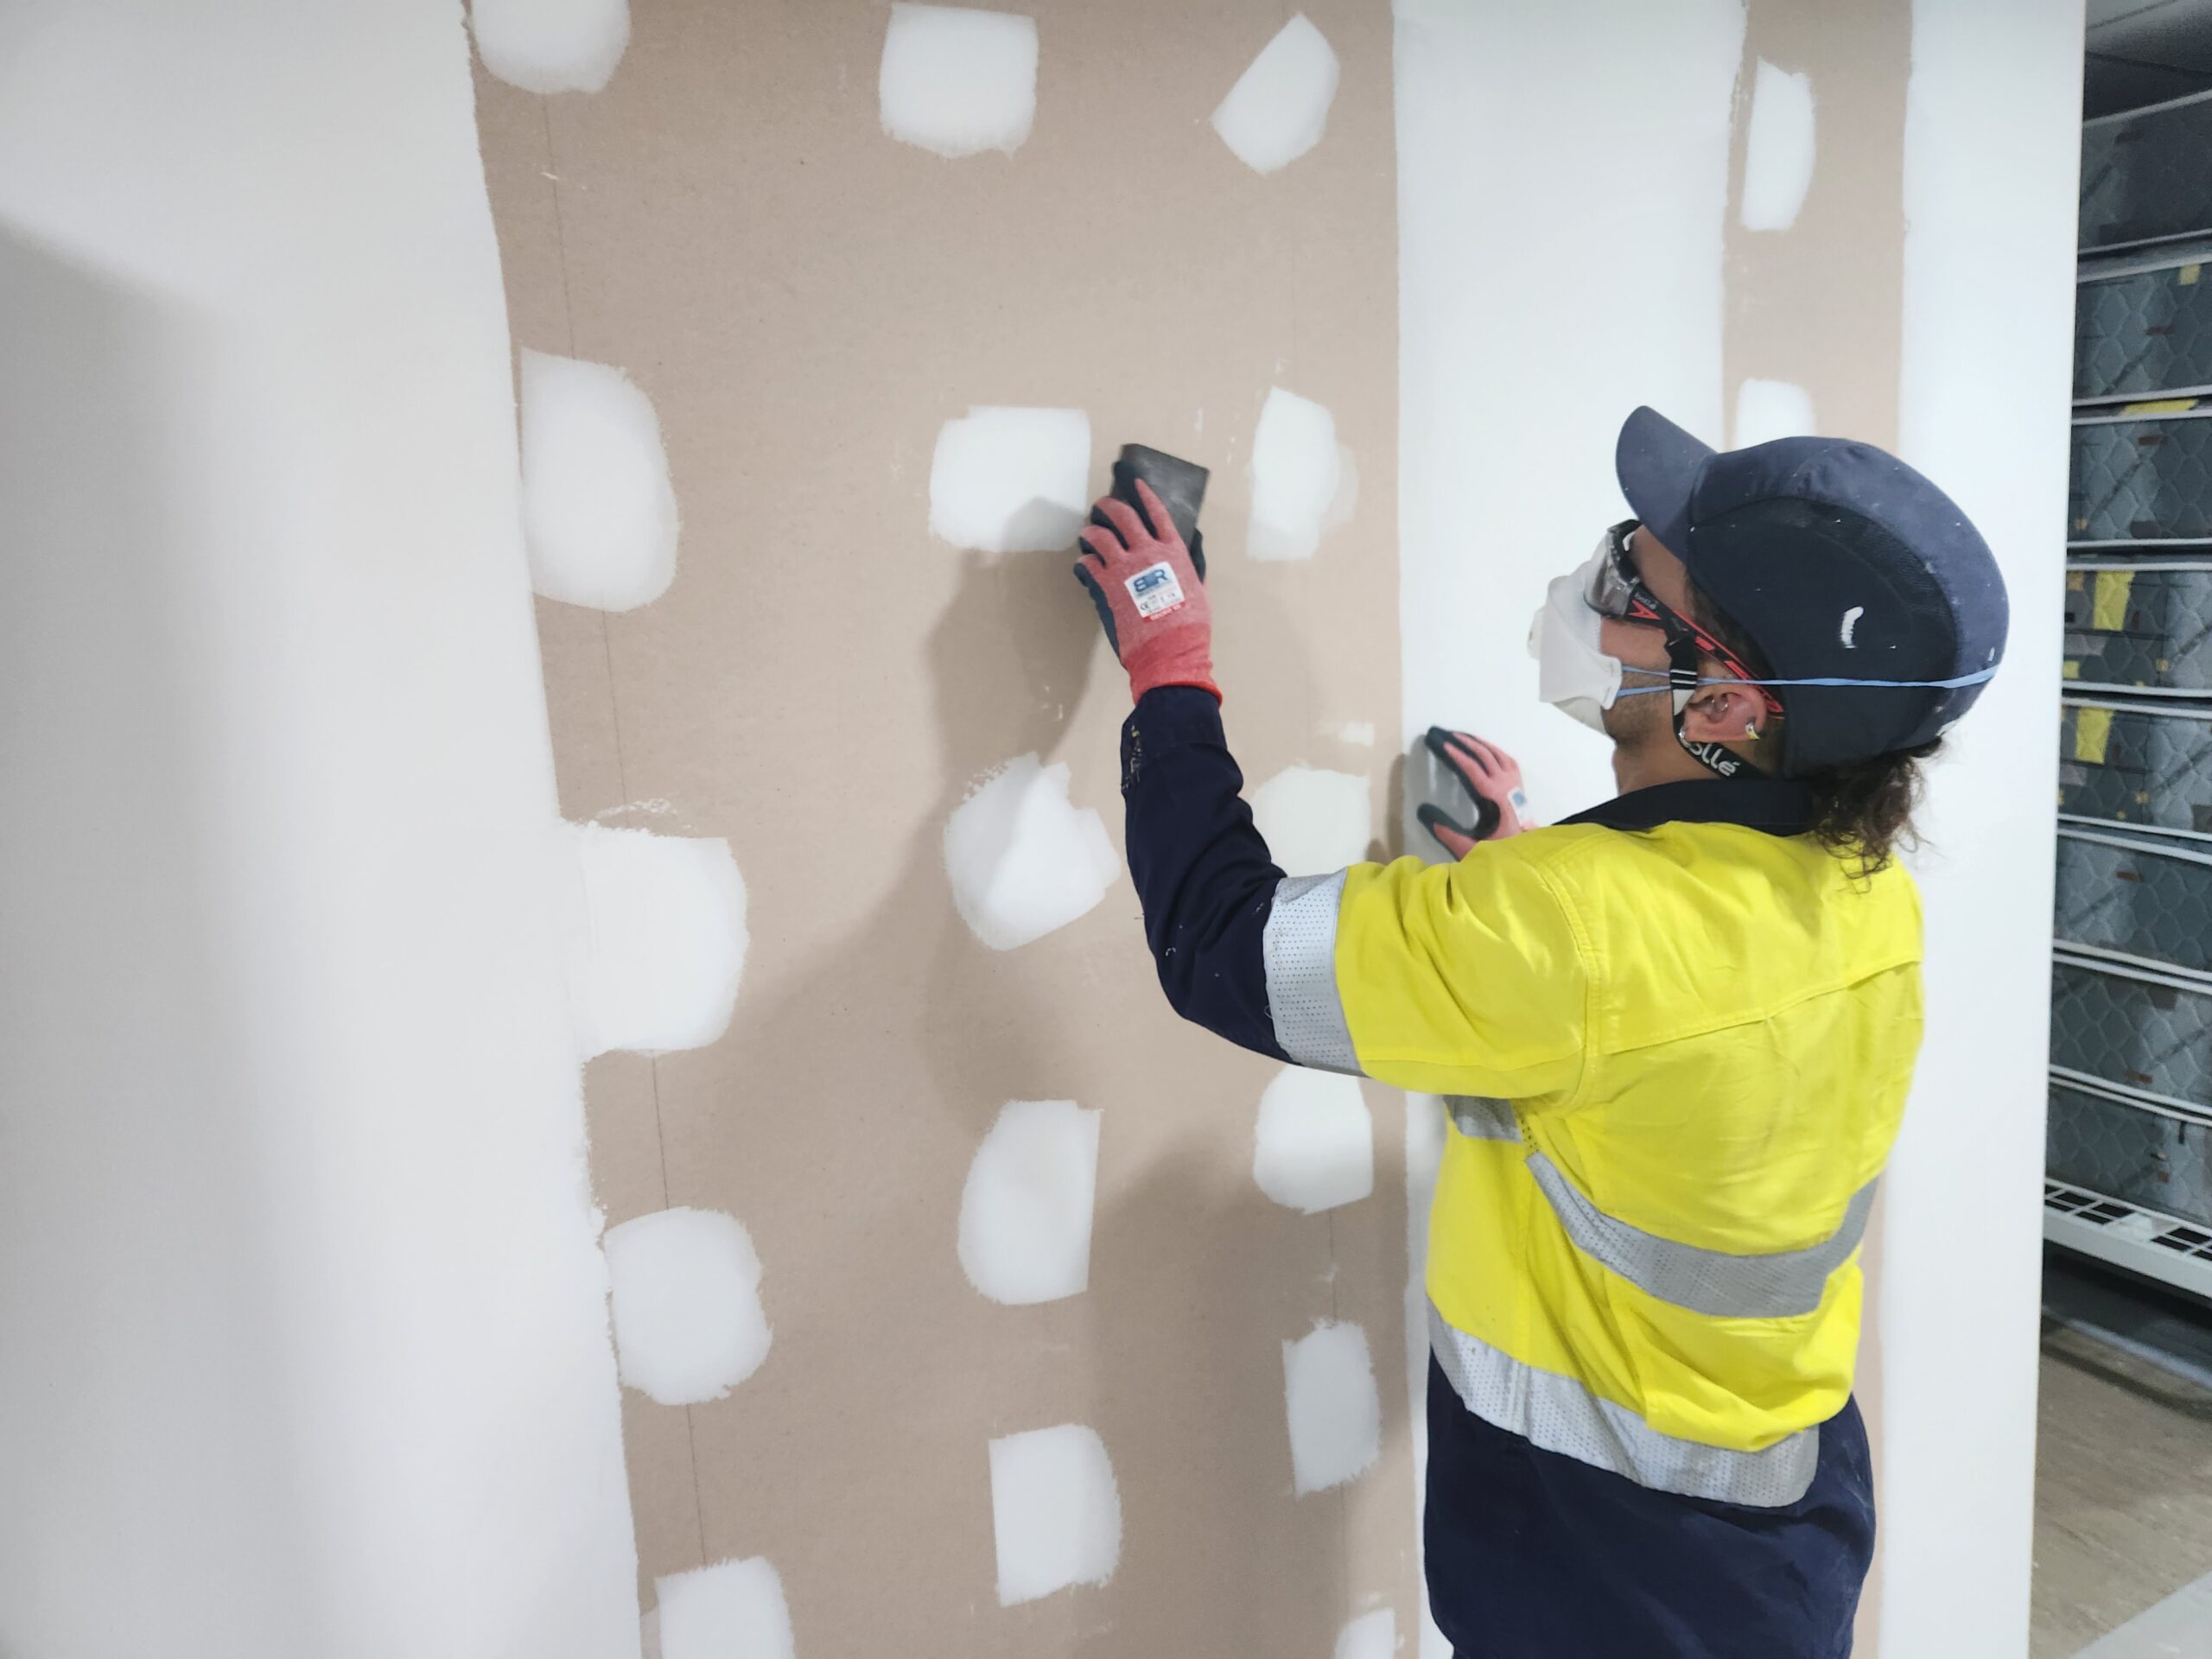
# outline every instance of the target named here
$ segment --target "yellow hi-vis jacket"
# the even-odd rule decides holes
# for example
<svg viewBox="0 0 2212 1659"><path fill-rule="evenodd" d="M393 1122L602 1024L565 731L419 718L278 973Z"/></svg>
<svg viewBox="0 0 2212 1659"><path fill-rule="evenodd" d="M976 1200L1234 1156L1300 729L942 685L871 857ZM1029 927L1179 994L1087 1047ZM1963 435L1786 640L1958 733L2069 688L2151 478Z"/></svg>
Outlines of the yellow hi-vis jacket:
<svg viewBox="0 0 2212 1659"><path fill-rule="evenodd" d="M1452 1118L1431 1217L1427 1283L1435 1356L1468 1409L1503 1429L1660 1490L1763 1506L1794 1503L1814 1477L1820 1425L1843 1408L1851 1389L1862 1304L1859 1249L1876 1184L1898 1128L1922 1031L1922 924L1915 885L1900 865L1869 875L1813 841L1728 822L1669 822L1633 831L1586 823L1529 831L1438 868L1409 858L1281 883L1267 927L1266 973L1275 1031L1290 1057L1444 1096Z"/></svg>

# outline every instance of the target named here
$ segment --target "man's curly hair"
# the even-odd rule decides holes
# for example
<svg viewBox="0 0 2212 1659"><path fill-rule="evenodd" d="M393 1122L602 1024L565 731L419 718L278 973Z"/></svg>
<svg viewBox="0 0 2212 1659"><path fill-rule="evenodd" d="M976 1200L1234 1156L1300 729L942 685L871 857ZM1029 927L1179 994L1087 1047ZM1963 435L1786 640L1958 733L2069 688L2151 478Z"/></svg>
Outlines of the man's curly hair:
<svg viewBox="0 0 2212 1659"><path fill-rule="evenodd" d="M1809 833L1827 849L1859 865L1862 875L1885 869L1900 850L1918 844L1913 820L1924 788L1923 765L1941 751L1940 739L1909 750L1896 751L1807 776L1801 780L1813 791L1813 820ZM1694 618L1760 679L1776 677L1763 653L1719 607L1693 584L1689 596ZM1782 728L1786 715L1764 730L1754 753L1754 765L1778 776L1784 741Z"/></svg>

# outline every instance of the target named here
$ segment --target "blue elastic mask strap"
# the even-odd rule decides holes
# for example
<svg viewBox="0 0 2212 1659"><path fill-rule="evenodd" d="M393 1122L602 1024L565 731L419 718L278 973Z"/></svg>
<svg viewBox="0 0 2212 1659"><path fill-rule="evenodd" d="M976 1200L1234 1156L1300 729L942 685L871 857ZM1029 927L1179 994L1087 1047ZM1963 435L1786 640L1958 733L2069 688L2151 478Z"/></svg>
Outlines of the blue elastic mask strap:
<svg viewBox="0 0 2212 1659"><path fill-rule="evenodd" d="M1997 669L1993 666L1971 674L1942 680L1891 680L1845 677L1743 680L1730 677L1700 677L1698 683L1705 685L1751 685L1772 688L1805 687L1821 688L1861 687L1877 689L1961 689L1992 680ZM1645 687L1624 687L1616 695L1622 696L1660 693L1672 689L1667 685ZM1657 673L1661 671L1629 668L1626 672Z"/></svg>
<svg viewBox="0 0 2212 1659"><path fill-rule="evenodd" d="M1994 677L1995 665L1971 674L1940 680L1892 680L1847 677L1830 677L1740 681L1727 677L1701 679L1700 684L1745 683L1770 687L1865 687L1880 689L1960 689L1985 683Z"/></svg>

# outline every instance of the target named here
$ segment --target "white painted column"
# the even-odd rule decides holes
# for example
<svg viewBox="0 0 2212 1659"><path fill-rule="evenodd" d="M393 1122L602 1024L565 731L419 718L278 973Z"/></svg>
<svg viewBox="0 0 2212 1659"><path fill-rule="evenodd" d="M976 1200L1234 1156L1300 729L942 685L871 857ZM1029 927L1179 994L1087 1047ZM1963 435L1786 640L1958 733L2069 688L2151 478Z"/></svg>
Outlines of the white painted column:
<svg viewBox="0 0 2212 1659"><path fill-rule="evenodd" d="M1878 1627L1883 1659L2020 1655L2027 1652L2053 842L2083 17L2080 0L1916 0L1904 154L1905 247L1899 431L1903 457L1941 482L1981 528L2004 569L2012 608L2005 667L1954 735L1922 819L1930 844L1914 861L1927 908L1927 1038L1904 1128L1885 1181L1879 1303L1883 1573Z"/></svg>
<svg viewBox="0 0 2212 1659"><path fill-rule="evenodd" d="M23 1655L156 1654L188 1659L620 1659L639 1652L636 1565L563 947L577 865L558 813L518 495L512 362L461 7L450 0L346 5L91 0L0 14L0 1650Z"/></svg>
<svg viewBox="0 0 2212 1659"><path fill-rule="evenodd" d="M1732 91L1742 44L1745 14L1735 0L1654 7L1618 0L1535 6L1503 0L1397 0L1395 60L1400 215L1401 617L1405 741L1438 722L1491 736L1521 760L1538 815L1554 819L1614 794L1606 742L1540 702L1525 637L1548 581L1586 557L1604 528L1625 514L1611 464L1619 422L1642 402L1716 442L1722 436L1723 240L1727 199ZM1412 1272L1406 1328L1417 1458L1425 1459L1426 1322L1421 1282L1427 1205L1442 1139L1436 1102L1417 1096L1410 1103L1408 1167ZM1447 1651L1432 1627L1420 1647L1427 1659Z"/></svg>
<svg viewBox="0 0 2212 1659"><path fill-rule="evenodd" d="M1937 778L1926 821L1935 847L1918 862L1929 918L1929 1043L1887 1190L1882 1338L1885 1656L2024 1652L2026 1624L2052 790L2081 22L2079 4L1920 0L1907 143L1903 453L1958 497L1995 545L2013 590L2012 652ZM1433 721L1471 726L1520 757L1541 815L1558 816L1611 793L1603 744L1538 703L1522 638L1546 580L1586 554L1601 526L1623 512L1610 461L1619 418L1641 401L1721 442L1721 261L1731 95L1743 34L1738 5L1527 7L1396 0L1401 250L1401 594L1406 741ZM1425 1363L1419 1263L1438 1141L1432 1104L1416 1099L1408 1158L1415 1271L1408 1301L1409 1358Z"/></svg>

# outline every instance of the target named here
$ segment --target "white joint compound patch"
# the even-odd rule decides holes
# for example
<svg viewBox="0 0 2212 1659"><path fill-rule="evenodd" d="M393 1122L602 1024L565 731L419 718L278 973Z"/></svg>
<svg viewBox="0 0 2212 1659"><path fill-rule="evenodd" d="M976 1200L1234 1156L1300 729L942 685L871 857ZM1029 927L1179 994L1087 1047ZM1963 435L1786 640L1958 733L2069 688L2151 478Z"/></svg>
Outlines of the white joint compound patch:
<svg viewBox="0 0 2212 1659"><path fill-rule="evenodd" d="M1105 1447L1093 1428L1071 1424L1007 1436L989 1442L989 1459L999 1599L1002 1606L1030 1602L1077 1584L1103 1586L1112 1579L1118 1564L1122 1541L1122 1511L1116 1479Z"/></svg>
<svg viewBox="0 0 2212 1659"><path fill-rule="evenodd" d="M1312 1215L1363 1198L1373 1192L1373 1123L1357 1078L1290 1065L1282 1069L1262 1094L1255 1127L1253 1173L1255 1183L1274 1202Z"/></svg>
<svg viewBox="0 0 2212 1659"><path fill-rule="evenodd" d="M791 1624L779 1574L766 1558L721 1561L655 1580L661 1659L794 1659L795 1645Z"/></svg>
<svg viewBox="0 0 2212 1659"><path fill-rule="evenodd" d="M1075 550L1077 531L1088 518L1090 435L1087 415L1081 410L972 406L965 417L945 423L936 442L930 480L931 533L956 546L995 553Z"/></svg>
<svg viewBox="0 0 2212 1659"><path fill-rule="evenodd" d="M762 1268L747 1230L734 1217L721 1211L678 1207L645 1215L608 1230L604 1240L620 1380L662 1405L690 1405L720 1398L759 1369L772 1341L758 1294Z"/></svg>
<svg viewBox="0 0 2212 1659"><path fill-rule="evenodd" d="M520 353L520 429L524 527L533 588L544 597L603 610L626 611L658 599L673 580L678 537L677 506L657 418L649 398L616 367L525 349Z"/></svg>
<svg viewBox="0 0 2212 1659"><path fill-rule="evenodd" d="M1033 17L976 9L897 3L892 7L879 73L879 109L882 130L892 137L956 160L993 149L1010 154L1026 140L1033 122L1039 47Z"/></svg>
<svg viewBox="0 0 2212 1659"><path fill-rule="evenodd" d="M1361 747L1372 747L1376 741L1376 728L1371 721L1345 721L1334 723L1325 722L1319 728L1322 734L1333 737L1341 741Z"/></svg>
<svg viewBox="0 0 2212 1659"><path fill-rule="evenodd" d="M1743 228L1754 231L1786 231L1794 225L1810 187L1815 159L1815 100L1808 75L1787 72L1762 59L1758 65L1745 140L1745 160L1739 216Z"/></svg>
<svg viewBox="0 0 2212 1659"><path fill-rule="evenodd" d="M594 821L603 823L614 818L635 815L655 817L666 817L675 814L674 804L665 798L653 798L625 803L601 810L594 815Z"/></svg>
<svg viewBox="0 0 2212 1659"><path fill-rule="evenodd" d="M1788 436L1815 435L1817 429L1810 394L1798 384L1771 379L1745 378L1738 388L1732 447L1743 448Z"/></svg>
<svg viewBox="0 0 2212 1659"><path fill-rule="evenodd" d="M963 1194L958 1226L957 1255L970 1282L985 1298L1006 1305L1034 1305L1078 1294L1087 1289L1101 1118L1099 1111L1081 1109L1073 1101L1016 1101L1007 1103L975 1154Z"/></svg>
<svg viewBox="0 0 2212 1659"><path fill-rule="evenodd" d="M943 838L947 875L958 912L979 939L994 950L1013 950L1069 924L1095 907L1121 874L1120 861L1097 811L1073 807L1068 798L1070 772L1065 763L1046 767L1033 753L1017 758L985 779L949 817Z"/></svg>
<svg viewBox="0 0 2212 1659"><path fill-rule="evenodd" d="M1342 1626L1335 1644L1333 1659L1393 1659L1398 1646L1394 1610L1385 1607L1354 1618Z"/></svg>
<svg viewBox="0 0 2212 1659"><path fill-rule="evenodd" d="M1332 415L1326 407L1279 387L1271 388L1257 423L1249 468L1251 502L1247 550L1250 558L1268 561L1310 558L1316 550L1323 532L1348 518L1345 488L1347 452L1338 444Z"/></svg>
<svg viewBox="0 0 2212 1659"><path fill-rule="evenodd" d="M1358 1324L1321 1321L1306 1338L1282 1344L1287 1413L1296 1494L1300 1497L1349 1483L1374 1465L1380 1453L1380 1407L1364 1331Z"/></svg>
<svg viewBox="0 0 2212 1659"><path fill-rule="evenodd" d="M1237 157L1262 175L1274 172L1313 148L1321 139L1339 79L1339 61L1326 39L1302 12L1284 26L1250 64L1211 116L1213 129Z"/></svg>
<svg viewBox="0 0 2212 1659"><path fill-rule="evenodd" d="M678 837L594 823L570 823L582 898L572 946L571 981L579 1052L585 1058L619 1048L651 1053L703 1046L717 1039L727 1027L740 985L747 945L745 887L727 842L718 838Z"/></svg>
<svg viewBox="0 0 2212 1659"><path fill-rule="evenodd" d="M470 22L484 66L496 77L523 90L543 94L567 92L596 92L605 86L626 49L631 31L627 0L471 0Z"/></svg>
<svg viewBox="0 0 2212 1659"><path fill-rule="evenodd" d="M1254 791L1249 801L1256 824L1276 863L1290 874L1322 874L1365 860L1372 836L1369 782L1363 776L1294 764L1274 775Z"/></svg>

